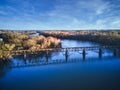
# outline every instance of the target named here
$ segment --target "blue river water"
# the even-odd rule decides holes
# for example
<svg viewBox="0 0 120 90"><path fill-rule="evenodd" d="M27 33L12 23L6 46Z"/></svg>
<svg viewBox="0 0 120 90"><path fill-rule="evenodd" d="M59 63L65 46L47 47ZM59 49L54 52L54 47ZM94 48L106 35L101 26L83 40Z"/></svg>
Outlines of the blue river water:
<svg viewBox="0 0 120 90"><path fill-rule="evenodd" d="M69 53L68 63L49 64L21 67L14 67L9 68L9 64L4 64L4 67L0 68L0 90L23 90L27 89L29 90L33 89L33 90L37 89L42 90L52 90L50 89L57 90L81 90L79 89L86 90L120 90L120 59L119 55L116 57L114 57L113 52L109 50L103 50L102 57L103 58L99 58L97 49L93 51L86 51L87 54L85 60L82 59L82 55L81 52L76 51L70 52ZM30 60L29 56L25 61L22 56L16 57L14 57L10 64L14 66L16 64L22 65L23 64L25 65L30 64L34 64L38 63L43 60L44 61L45 61L45 57L44 55L41 57L37 56L33 56ZM62 40L62 46L63 48L68 47L76 47L95 46L99 46L99 44L88 42L79 41L73 40ZM65 57L64 52L52 52L49 57L48 61L50 62L50 61L59 59L61 60L65 60Z"/></svg>

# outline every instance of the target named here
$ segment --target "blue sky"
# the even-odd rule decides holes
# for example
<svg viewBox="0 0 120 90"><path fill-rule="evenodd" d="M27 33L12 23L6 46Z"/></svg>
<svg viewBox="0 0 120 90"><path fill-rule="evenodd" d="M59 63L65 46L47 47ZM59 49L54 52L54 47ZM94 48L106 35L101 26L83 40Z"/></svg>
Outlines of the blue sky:
<svg viewBox="0 0 120 90"><path fill-rule="evenodd" d="M0 0L0 29L23 30L74 30L93 29L120 29L120 0Z"/></svg>

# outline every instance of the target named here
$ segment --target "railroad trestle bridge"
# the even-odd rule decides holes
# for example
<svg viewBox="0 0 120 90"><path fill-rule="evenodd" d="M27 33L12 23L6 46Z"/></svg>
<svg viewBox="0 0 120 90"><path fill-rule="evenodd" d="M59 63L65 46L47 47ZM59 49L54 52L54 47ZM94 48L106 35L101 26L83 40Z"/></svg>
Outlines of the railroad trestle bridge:
<svg viewBox="0 0 120 90"><path fill-rule="evenodd" d="M53 51L60 52L65 52L65 54L64 54L66 59L68 59L69 53L69 51L79 51L77 52L82 51L82 53L81 53L83 57L84 60L86 56L86 53L87 51L98 50L98 55L100 59L102 56L102 50L105 49L112 50L113 51L113 55L116 56L117 56L118 52L119 50L120 52L120 46L91 46L89 47L75 47L61 48L49 48L45 49L33 50L18 50L6 51L4 52L8 52L12 54L13 55L24 55L24 58L26 58L26 55L29 54L38 54L42 52L45 52L46 54L46 62L48 59L48 54Z"/></svg>
<svg viewBox="0 0 120 90"><path fill-rule="evenodd" d="M88 53L91 53L87 51L93 51L97 50L98 55L98 59L99 57L101 60L103 53L104 55L104 50L109 50L113 52L113 56L115 57L120 56L120 46L91 46L89 47L76 47L60 48L49 48L45 49L33 50L17 50L5 51L3 52L8 52L10 54L14 56L21 55L23 56L24 60L25 63L23 64L18 63L20 62L14 63L12 67L22 67L31 66L51 64L57 63L76 62L75 58L74 60L73 58L71 62L71 59L68 57L70 57L70 53L71 51L80 53L82 57L83 60L85 61L86 58ZM55 60L50 61L52 60L49 60L49 57L50 59L49 54L53 52L63 52L64 54L65 59L63 60L59 59ZM33 55L33 57L38 57L35 55L41 56L41 54L44 54L45 56L44 60L39 61L39 63L29 63L27 64L26 62L27 58L30 59L29 54L30 56ZM6 61L9 62L9 61L10 60ZM80 58L79 60L81 60Z"/></svg>

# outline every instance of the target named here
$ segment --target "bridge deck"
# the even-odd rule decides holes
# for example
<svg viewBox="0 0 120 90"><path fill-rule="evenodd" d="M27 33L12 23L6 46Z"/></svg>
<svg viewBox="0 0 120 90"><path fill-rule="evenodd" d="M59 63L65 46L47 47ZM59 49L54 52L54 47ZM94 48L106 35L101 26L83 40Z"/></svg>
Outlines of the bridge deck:
<svg viewBox="0 0 120 90"><path fill-rule="evenodd" d="M45 49L31 50L18 50L6 51L4 52L9 52L13 54L17 54L18 52L18 54L31 53L39 52L46 51L67 51L65 50L72 51L76 51L89 50L93 50L106 49L112 49L112 50L116 49L120 49L120 46L91 46L89 47L75 47L61 48L49 48Z"/></svg>
<svg viewBox="0 0 120 90"><path fill-rule="evenodd" d="M69 52L67 51L83 51L81 52L82 56L82 59L79 59L79 61L83 60L83 62L86 58L86 51L84 50L99 50L98 55L99 59L103 58L102 57L102 49L107 49L114 50L113 53L114 57L119 56L118 50L120 50L120 46L92 46L90 47L75 47L61 48L55 48L41 49L33 51L31 50L20 50L6 51L7 52L11 52L12 55L17 55L22 54L20 55L25 54L23 55L25 62L26 60L26 56L28 58L29 57L29 53L32 54L33 53L34 54L38 52L44 52L42 51L47 52L45 54L45 58L44 62L41 62L37 64L31 63L30 63L26 65L26 63L21 65L17 63L15 66L12 67L21 67L32 66L36 65L34 66L39 65L43 65L55 63L61 63L72 62L76 60L74 59L72 60L68 59L69 55ZM49 60L49 57L47 51L64 51L65 52L64 57L65 55L65 59L64 60L60 60L54 61L54 59L51 63ZM26 55L28 52L28 56Z"/></svg>

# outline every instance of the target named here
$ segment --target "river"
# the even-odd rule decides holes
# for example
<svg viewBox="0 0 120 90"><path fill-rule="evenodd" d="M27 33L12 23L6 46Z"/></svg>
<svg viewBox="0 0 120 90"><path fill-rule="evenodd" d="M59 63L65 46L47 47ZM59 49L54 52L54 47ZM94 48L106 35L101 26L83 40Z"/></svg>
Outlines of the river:
<svg viewBox="0 0 120 90"><path fill-rule="evenodd" d="M69 52L69 56L67 62L66 61L65 56L65 52L51 52L48 59L48 62L59 60L64 61L61 63L50 64L40 65L36 65L41 62L46 61L45 55L39 56L40 55L34 56L34 55L30 57L28 55L26 60L24 60L23 56L15 56L12 61L2 63L0 69L0 90L8 90L8 89L12 90L16 89L18 90L29 89L33 89L48 90L52 89L59 90L67 90L65 89L71 90L75 89L76 90L85 89L89 90L93 89L112 90L112 89L119 90L120 86L120 57L114 57L113 52L109 50L103 50L102 57L103 58L99 58L98 51L96 50L92 50L94 51L86 51L86 56L84 60L83 59L81 52L76 51L71 51ZM71 47L76 47L95 46L99 46L99 44L88 42L79 41L73 40L62 40L62 48ZM23 65L26 67L9 67L16 65ZM31 64L36 64L34 67L34 65Z"/></svg>

